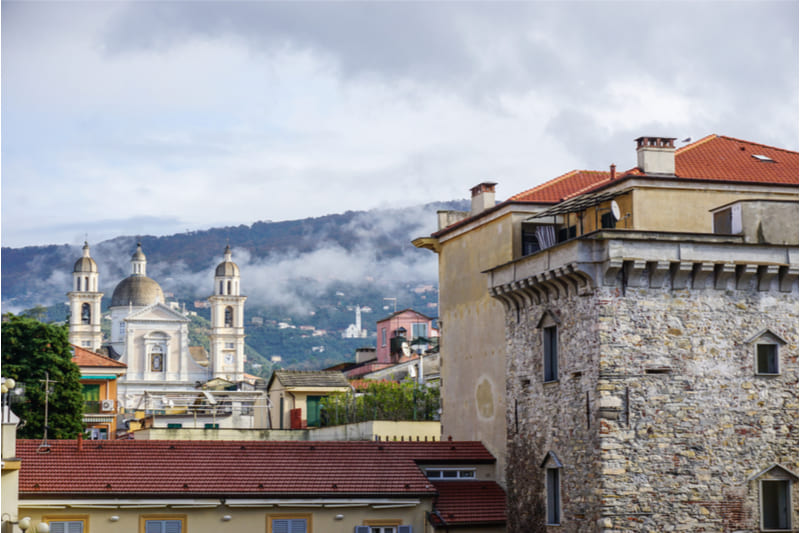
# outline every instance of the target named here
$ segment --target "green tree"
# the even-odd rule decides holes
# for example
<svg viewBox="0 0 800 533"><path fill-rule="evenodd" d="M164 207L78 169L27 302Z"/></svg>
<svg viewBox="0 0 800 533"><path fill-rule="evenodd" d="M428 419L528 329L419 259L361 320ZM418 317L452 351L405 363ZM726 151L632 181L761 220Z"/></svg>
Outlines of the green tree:
<svg viewBox="0 0 800 533"><path fill-rule="evenodd" d="M40 438L44 435L45 387L43 381L49 372L49 379L57 382L50 385L48 424L48 437L59 439L74 438L82 431L83 402L79 368L72 360L72 353L68 338L68 327L61 325L45 324L29 317L8 314L3 316L2 331L2 377L11 378L24 385L24 400L14 405L13 410L25 423L18 431L19 438Z"/></svg>
<svg viewBox="0 0 800 533"><path fill-rule="evenodd" d="M336 425L369 420L437 420L440 403L439 387L419 384L409 378L400 382L377 381L369 383L361 393L337 393L322 398L321 403L323 414L323 425Z"/></svg>

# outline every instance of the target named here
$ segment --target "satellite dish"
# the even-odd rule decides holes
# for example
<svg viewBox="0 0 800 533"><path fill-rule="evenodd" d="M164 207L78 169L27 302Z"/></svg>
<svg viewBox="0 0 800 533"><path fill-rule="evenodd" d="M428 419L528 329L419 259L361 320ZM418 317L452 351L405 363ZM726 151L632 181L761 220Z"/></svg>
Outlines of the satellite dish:
<svg viewBox="0 0 800 533"><path fill-rule="evenodd" d="M619 206L615 200L611 200L611 212L615 220L620 220L621 216L620 210Z"/></svg>

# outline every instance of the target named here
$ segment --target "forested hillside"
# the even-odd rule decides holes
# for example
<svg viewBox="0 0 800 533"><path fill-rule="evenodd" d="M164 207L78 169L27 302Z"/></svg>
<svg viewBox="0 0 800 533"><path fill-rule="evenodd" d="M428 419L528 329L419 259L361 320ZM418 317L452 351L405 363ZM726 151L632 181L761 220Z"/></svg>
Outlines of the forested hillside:
<svg viewBox="0 0 800 533"><path fill-rule="evenodd" d="M357 347L374 345L375 321L397 309L412 307L431 316L437 316L437 278L436 255L413 247L410 240L435 231L437 209L468 209L466 200L400 209L353 212L282 222L258 221L249 226L225 227L166 236L124 236L91 245L91 254L98 264L104 309L117 283L129 274L129 261L138 240L148 258L148 275L160 283L168 300L177 301L207 320L209 312L201 304L212 291L213 269L221 261L224 248L229 243L241 271L243 293L247 295L246 328L250 370L263 371L274 357L282 367L317 368L350 358ZM54 322L66 318L66 293L70 289L72 266L79 256L82 243L62 245L2 249L2 312L17 312L39 305L47 307L47 318ZM342 339L341 332L355 321L355 305L368 308L362 314L362 326L371 336L363 339Z"/></svg>

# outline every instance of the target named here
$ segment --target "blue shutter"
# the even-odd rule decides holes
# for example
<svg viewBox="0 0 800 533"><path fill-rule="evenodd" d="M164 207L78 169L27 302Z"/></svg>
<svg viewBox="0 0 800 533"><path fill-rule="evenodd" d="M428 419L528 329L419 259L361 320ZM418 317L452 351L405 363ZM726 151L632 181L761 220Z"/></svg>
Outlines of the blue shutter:
<svg viewBox="0 0 800 533"><path fill-rule="evenodd" d="M83 522L81 521L75 521L71 522L67 522L67 532L65 533L83 533Z"/></svg>
<svg viewBox="0 0 800 533"><path fill-rule="evenodd" d="M413 533L413 526L409 525L402 525L398 526L398 533Z"/></svg>
<svg viewBox="0 0 800 533"><path fill-rule="evenodd" d="M165 522L164 533L181 533L182 529L182 520L166 520Z"/></svg>
<svg viewBox="0 0 800 533"><path fill-rule="evenodd" d="M83 533L83 521L53 521L49 523L51 533Z"/></svg>
<svg viewBox="0 0 800 533"><path fill-rule="evenodd" d="M355 528L354 533L370 533L370 529L369 526L355 526Z"/></svg>
<svg viewBox="0 0 800 533"><path fill-rule="evenodd" d="M306 519L293 519L289 520L290 524L290 533L307 533Z"/></svg>
<svg viewBox="0 0 800 533"><path fill-rule="evenodd" d="M157 521L149 520L145 522L145 533L163 533L163 525L162 521Z"/></svg>
<svg viewBox="0 0 800 533"><path fill-rule="evenodd" d="M272 522L272 533L289 533L289 520L283 519L274 519Z"/></svg>

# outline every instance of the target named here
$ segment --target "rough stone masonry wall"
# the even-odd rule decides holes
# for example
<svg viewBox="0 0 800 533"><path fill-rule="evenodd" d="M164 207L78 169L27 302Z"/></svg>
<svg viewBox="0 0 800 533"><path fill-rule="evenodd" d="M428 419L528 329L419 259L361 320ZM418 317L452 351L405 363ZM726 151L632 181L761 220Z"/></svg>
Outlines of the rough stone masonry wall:
<svg viewBox="0 0 800 533"><path fill-rule="evenodd" d="M562 521L558 531L755 531L759 530L758 482L747 478L777 463L798 472L797 292L759 291L753 286L745 290L627 288L599 287L584 296L571 296L530 307L519 315L513 310L507 314L508 350L508 467L509 531L548 531L544 523L545 500L543 458L552 450L564 465L561 472ZM547 308L559 316L560 374L558 383L542 384L541 330L536 326ZM754 346L746 341L767 328L786 341L780 348L781 375L756 376ZM792 509L798 510L797 487L794 483Z"/></svg>

